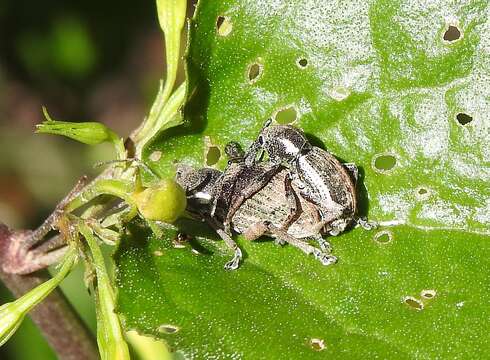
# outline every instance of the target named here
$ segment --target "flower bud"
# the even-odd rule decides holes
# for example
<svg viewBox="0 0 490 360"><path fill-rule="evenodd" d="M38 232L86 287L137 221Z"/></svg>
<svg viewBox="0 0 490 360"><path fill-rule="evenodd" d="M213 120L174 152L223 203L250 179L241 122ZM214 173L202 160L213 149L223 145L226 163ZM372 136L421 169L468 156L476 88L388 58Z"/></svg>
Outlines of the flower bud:
<svg viewBox="0 0 490 360"><path fill-rule="evenodd" d="M88 145L94 145L106 142L117 142L119 139L115 133L103 124L96 122L81 122L77 123L73 122L57 121L51 119L45 108L42 109L47 120L36 126L36 133L45 133L65 136Z"/></svg>
<svg viewBox="0 0 490 360"><path fill-rule="evenodd" d="M160 221L171 223L175 221L184 211L186 207L186 198L185 191L173 180L169 180L167 179L141 191L138 191L132 194L132 197L137 206L139 211L143 217L149 220Z"/></svg>

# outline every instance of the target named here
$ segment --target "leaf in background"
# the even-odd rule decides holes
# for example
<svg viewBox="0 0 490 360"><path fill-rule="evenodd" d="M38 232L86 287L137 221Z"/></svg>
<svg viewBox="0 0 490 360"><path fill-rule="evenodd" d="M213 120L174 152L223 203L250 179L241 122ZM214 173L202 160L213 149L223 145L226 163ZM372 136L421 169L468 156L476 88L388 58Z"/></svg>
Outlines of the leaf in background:
<svg viewBox="0 0 490 360"><path fill-rule="evenodd" d="M490 38L487 1L468 1L463 6L443 1L379 1L357 2L248 0L244 1L201 1L191 27L188 61L189 88L196 88L186 104L186 126L166 130L144 153L147 163L162 176L171 175L174 159L197 166L214 165L208 150L222 154L224 145L233 139L249 146L268 116L302 127L316 145L322 146L346 162L359 164L363 177L361 212L382 224L381 228L370 233L357 228L330 241L340 261L336 266L324 267L291 247L279 248L268 242L241 243L248 255L239 271L228 273L221 268L230 255L221 242L201 241L214 255L193 255L189 249L164 248L175 234L168 233L160 240L142 235L126 240L118 253L119 308L127 327L160 336L190 357L297 358L308 356L347 358L373 357L390 358L467 358L490 351L486 332L489 300L490 169L489 158L490 63L488 53ZM222 155L216 165L222 169L227 161ZM177 326L171 335L165 325Z"/></svg>

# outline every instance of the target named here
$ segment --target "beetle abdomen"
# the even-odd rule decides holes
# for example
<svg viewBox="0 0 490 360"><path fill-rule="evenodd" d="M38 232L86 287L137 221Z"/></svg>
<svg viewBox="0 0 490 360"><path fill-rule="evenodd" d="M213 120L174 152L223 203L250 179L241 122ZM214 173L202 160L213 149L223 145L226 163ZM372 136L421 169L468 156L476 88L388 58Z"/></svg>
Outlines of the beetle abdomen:
<svg viewBox="0 0 490 360"><path fill-rule="evenodd" d="M246 232L251 227L266 220L278 227L282 227L289 218L291 211L291 206L284 190L285 181L288 170L284 169L273 177L263 188L243 203L233 216L232 224L235 231L242 233ZM299 197L301 207L298 211L298 216L289 227L286 232L297 238L305 238L313 236L318 233L318 228L316 225L320 222L320 217L315 206L305 201L303 198Z"/></svg>

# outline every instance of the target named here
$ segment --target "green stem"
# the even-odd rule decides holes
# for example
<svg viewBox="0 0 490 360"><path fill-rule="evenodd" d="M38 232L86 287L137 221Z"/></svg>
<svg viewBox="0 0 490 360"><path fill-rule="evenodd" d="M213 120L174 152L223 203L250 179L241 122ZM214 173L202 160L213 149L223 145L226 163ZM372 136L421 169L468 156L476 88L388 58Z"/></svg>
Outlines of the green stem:
<svg viewBox="0 0 490 360"><path fill-rule="evenodd" d="M109 276L107 272L103 256L91 229L84 223L84 222L80 222L79 231L85 238L91 252L96 274L97 282L96 302L97 318L97 339L102 359L129 359L129 352L127 344L124 338L120 322L118 317L115 312L115 297Z"/></svg>
<svg viewBox="0 0 490 360"><path fill-rule="evenodd" d="M136 157L141 159L142 151L146 144L160 132L166 129L181 123L181 118L176 118L179 108L183 105L185 98L187 83L183 82L176 90L168 100L168 101L162 109L158 116L157 120L136 143Z"/></svg>
<svg viewBox="0 0 490 360"><path fill-rule="evenodd" d="M89 186L80 194L68 204L65 208L67 212L71 212L84 205L99 196L104 194L119 197L133 207L134 203L130 196L134 189L133 190L134 185L129 181L110 179L100 179L89 185Z"/></svg>
<svg viewBox="0 0 490 360"><path fill-rule="evenodd" d="M0 308L0 346L10 338L20 325L27 313L31 310L51 293L67 275L73 267L76 259L76 248L71 245L64 259L63 264L59 272L54 277L32 289L22 296L14 301L4 304Z"/></svg>
<svg viewBox="0 0 490 360"><path fill-rule="evenodd" d="M112 142L114 146L118 160L122 160L126 159L127 155L126 154L126 150L124 144L124 140L115 133L113 132L111 135Z"/></svg>
<svg viewBox="0 0 490 360"><path fill-rule="evenodd" d="M41 301L55 288L59 285L59 284L67 275L72 269L74 267L77 253L75 246L71 246L66 254L61 268L58 272L54 277L35 288L17 300L21 304L18 310L28 312ZM27 301L23 302L22 299L28 298L29 296L30 300L28 303Z"/></svg>

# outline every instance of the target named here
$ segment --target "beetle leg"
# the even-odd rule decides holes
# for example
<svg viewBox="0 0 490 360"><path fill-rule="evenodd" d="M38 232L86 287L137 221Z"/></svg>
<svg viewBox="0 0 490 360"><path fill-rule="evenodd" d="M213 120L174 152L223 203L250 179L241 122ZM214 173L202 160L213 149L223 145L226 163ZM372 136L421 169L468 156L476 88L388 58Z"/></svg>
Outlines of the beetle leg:
<svg viewBox="0 0 490 360"><path fill-rule="evenodd" d="M242 234L246 240L253 241L264 235L267 231L267 227L265 226L263 222L258 222L254 224L245 229Z"/></svg>
<svg viewBox="0 0 490 360"><path fill-rule="evenodd" d="M344 208L338 204L334 204L337 206L332 206L331 208L327 208L322 205L312 193L303 190L299 193L305 200L311 203L316 206L321 220L317 225L314 230L319 232L324 226L341 217L344 212ZM336 236L346 228L342 229L343 230L334 229L330 231L330 235Z"/></svg>
<svg viewBox="0 0 490 360"><path fill-rule="evenodd" d="M234 251L234 255L231 260L227 262L224 266L225 270L234 270L238 268L241 260L243 256L241 250L236 243L231 237L231 236L221 229L217 229L216 231L220 237L224 240L225 244L232 250Z"/></svg>
<svg viewBox="0 0 490 360"><path fill-rule="evenodd" d="M330 254L326 253L315 247L309 244L305 241L294 237L288 234L287 232L280 228L275 226L269 222L264 222L264 224L267 228L268 232L276 236L291 245L298 248L307 254L311 254L324 265L329 265L333 264L337 262L337 258Z"/></svg>
<svg viewBox="0 0 490 360"><path fill-rule="evenodd" d="M372 221L368 221L366 217L358 217L360 218L356 219L356 223L366 230L373 230L373 229L377 228L378 224L376 222Z"/></svg>
<svg viewBox="0 0 490 360"><path fill-rule="evenodd" d="M288 173L285 178L285 185L284 183L285 191L285 195L288 202L290 206L290 213L288 217L282 226L282 229L287 230L291 224L299 217L301 205L298 197L292 186L293 179L290 173Z"/></svg>
<svg viewBox="0 0 490 360"><path fill-rule="evenodd" d="M260 145L258 141L254 141L246 153L244 159L245 163L247 166L251 166L257 163L257 155L260 151L261 154L260 157L262 157L263 150L262 150Z"/></svg>
<svg viewBox="0 0 490 360"><path fill-rule="evenodd" d="M205 220L216 232L223 240L230 249L234 251L234 257L224 265L225 270L234 270L238 268L240 264L241 259L243 258L242 251L233 239L232 240L230 226L225 224L225 229L221 229L213 218L205 217L207 216L201 215Z"/></svg>
<svg viewBox="0 0 490 360"><path fill-rule="evenodd" d="M329 253L331 253L332 249L331 244L320 235L322 234L317 234L317 235L313 237L318 243L322 251Z"/></svg>
<svg viewBox="0 0 490 360"><path fill-rule="evenodd" d="M265 152L262 147L262 145L259 141L259 138L252 143L252 144L245 155L245 164L249 166L250 166L257 163L262 161L265 154ZM272 123L272 118L268 118L270 119L267 119L262 128L260 132L260 135L264 130L265 128L269 127ZM258 156L256 155L261 154Z"/></svg>
<svg viewBox="0 0 490 360"><path fill-rule="evenodd" d="M233 217L236 212L245 201L263 188L278 171L280 167L279 166L274 166L262 174L250 185L241 190L240 194L232 201L229 207L224 223L229 225L232 221Z"/></svg>

